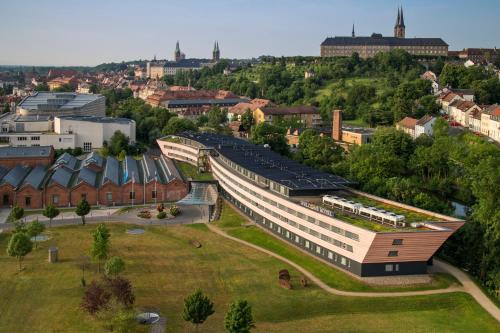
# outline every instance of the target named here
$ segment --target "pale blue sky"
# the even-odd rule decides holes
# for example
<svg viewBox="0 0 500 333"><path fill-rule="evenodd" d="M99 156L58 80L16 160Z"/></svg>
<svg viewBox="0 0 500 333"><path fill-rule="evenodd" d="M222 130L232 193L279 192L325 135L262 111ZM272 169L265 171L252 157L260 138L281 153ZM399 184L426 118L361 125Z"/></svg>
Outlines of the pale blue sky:
<svg viewBox="0 0 500 333"><path fill-rule="evenodd" d="M453 50L465 47L500 47L500 0L343 0L112 0L0 0L0 64L55 65L94 65L104 62L152 58L154 54L159 58L172 58L176 40L180 40L182 50L189 57L210 57L214 40L219 40L222 57L237 58L256 57L262 55L319 55L319 44L328 36L350 35L352 26L355 22L357 35L368 35L375 31L391 36L398 5L403 3L407 37L442 37Z"/></svg>

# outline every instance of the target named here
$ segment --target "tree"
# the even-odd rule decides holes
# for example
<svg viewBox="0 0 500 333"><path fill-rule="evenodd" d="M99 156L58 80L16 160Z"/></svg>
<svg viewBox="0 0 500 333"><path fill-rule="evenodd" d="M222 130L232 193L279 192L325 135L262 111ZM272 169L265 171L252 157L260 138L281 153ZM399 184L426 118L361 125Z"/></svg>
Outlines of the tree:
<svg viewBox="0 0 500 333"><path fill-rule="evenodd" d="M91 208L89 204L86 200L87 199L82 198L80 202L77 205L75 212L77 215L81 217L82 221L82 225L85 225L85 216L90 213Z"/></svg>
<svg viewBox="0 0 500 333"><path fill-rule="evenodd" d="M81 307L91 314L91 315L95 315L99 310L107 305L111 297L111 293L107 291L104 287L95 281L93 281L85 290L82 298Z"/></svg>
<svg viewBox="0 0 500 333"><path fill-rule="evenodd" d="M36 219L34 220L28 224L27 231L28 236L31 237L36 237L42 233L45 229L45 225L42 223L37 220L39 219ZM37 243L39 242L35 242L35 248L37 248Z"/></svg>
<svg viewBox="0 0 500 333"><path fill-rule="evenodd" d="M241 124L244 130L248 133L250 132L251 128L254 124L254 120L252 111L249 109L245 111L241 118Z"/></svg>
<svg viewBox="0 0 500 333"><path fill-rule="evenodd" d="M105 274L108 276L115 276L120 274L124 270L125 266L125 262L119 257L112 257L105 263L104 268Z"/></svg>
<svg viewBox="0 0 500 333"><path fill-rule="evenodd" d="M12 208L10 215L10 216L13 221L17 221L23 218L24 216L24 209L16 205Z"/></svg>
<svg viewBox="0 0 500 333"><path fill-rule="evenodd" d="M22 232L15 232L11 237L8 244L7 250L7 254L12 257L17 257L19 264L19 271L23 270L22 269L22 262L25 256L32 251L33 245L29 237L26 233Z"/></svg>
<svg viewBox="0 0 500 333"><path fill-rule="evenodd" d="M51 227L52 219L58 216L60 212L58 208L51 204L48 204L44 209L42 213L45 217L49 218L49 227Z"/></svg>
<svg viewBox="0 0 500 333"><path fill-rule="evenodd" d="M39 84L35 87L35 91L39 91L37 92L44 91L49 91L49 88L47 84L45 83L41 83Z"/></svg>
<svg viewBox="0 0 500 333"><path fill-rule="evenodd" d="M191 120L184 118L172 117L174 118L169 119L163 131L163 134L167 135L174 134L186 131L195 131L197 130L196 126Z"/></svg>
<svg viewBox="0 0 500 333"><path fill-rule="evenodd" d="M183 319L194 324L196 328L201 324L206 321L207 318L214 313L213 304L207 296L203 295L202 290L197 290L195 293L187 297L184 301Z"/></svg>
<svg viewBox="0 0 500 333"><path fill-rule="evenodd" d="M108 145L111 153L112 155L116 156L121 153L121 151L125 150L125 152L128 148L129 144L129 137L128 137L122 132L118 130L116 130L110 139Z"/></svg>
<svg viewBox="0 0 500 333"><path fill-rule="evenodd" d="M227 122L227 111L226 109L222 109L217 106L215 106L210 109L208 113L208 120L207 125L212 128L217 129L222 125Z"/></svg>
<svg viewBox="0 0 500 333"><path fill-rule="evenodd" d="M132 290L132 286L129 280L118 276L114 278L105 278L104 281L107 289L116 300L116 301L122 305L126 308L130 308L135 301L135 297Z"/></svg>
<svg viewBox="0 0 500 333"><path fill-rule="evenodd" d="M239 300L230 304L229 309L225 316L224 323L227 332L232 333L249 333L252 328L255 327L254 325L251 307L246 300Z"/></svg>
<svg viewBox="0 0 500 333"><path fill-rule="evenodd" d="M109 242L110 235L109 231L104 224L100 224L92 233L93 239L93 244L91 250L91 257L98 262L98 271L100 271L100 265L101 261L106 260L108 256L109 252L110 240Z"/></svg>
<svg viewBox="0 0 500 333"><path fill-rule="evenodd" d="M436 138L442 137L446 137L448 136L449 126L448 122L445 119L441 118L437 118L433 125L433 137Z"/></svg>
<svg viewBox="0 0 500 333"><path fill-rule="evenodd" d="M257 125L252 128L251 139L253 143L262 145L267 144L271 147L272 150L283 155L289 155L289 149L288 144L286 138L286 129L264 122Z"/></svg>

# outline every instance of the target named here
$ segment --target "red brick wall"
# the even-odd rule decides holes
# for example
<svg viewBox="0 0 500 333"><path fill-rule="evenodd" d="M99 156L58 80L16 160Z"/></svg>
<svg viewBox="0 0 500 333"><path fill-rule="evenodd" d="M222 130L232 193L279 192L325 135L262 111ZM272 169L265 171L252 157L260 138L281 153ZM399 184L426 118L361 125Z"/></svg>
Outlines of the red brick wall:
<svg viewBox="0 0 500 333"><path fill-rule="evenodd" d="M0 186L0 205L3 207L8 207L12 206L14 202L14 198L15 194L14 189L10 184L6 183ZM4 204L4 196L8 196L8 200Z"/></svg>
<svg viewBox="0 0 500 333"><path fill-rule="evenodd" d="M176 179L168 184L167 183L166 196L166 200L169 201L176 201L181 199L186 196L188 192L187 186L188 185L177 179Z"/></svg>
<svg viewBox="0 0 500 333"><path fill-rule="evenodd" d="M134 204L142 204L143 202L143 185L136 182L133 186L135 194L135 199L133 200L130 199L130 193L132 190L132 183L130 182L122 186L121 190L122 194L123 204L126 205L132 204L132 200Z"/></svg>
<svg viewBox="0 0 500 333"><path fill-rule="evenodd" d="M67 189L57 184L54 184L46 188L45 193L45 205L52 204L59 207L68 207L70 199L70 190ZM53 203L53 196L55 195L59 195L59 203Z"/></svg>
<svg viewBox="0 0 500 333"><path fill-rule="evenodd" d="M109 206L117 205L122 205L123 201L123 193L120 186L118 186L112 183L107 183L99 189L99 204ZM108 201L107 196L107 192L112 192L112 201Z"/></svg>
<svg viewBox="0 0 500 333"><path fill-rule="evenodd" d="M55 152L52 148L49 156L45 157L16 157L4 158L0 158L0 166L10 169L14 167L19 164L24 165L28 165L34 167L37 165L43 165L47 166L52 164L54 161Z"/></svg>
<svg viewBox="0 0 500 333"><path fill-rule="evenodd" d="M36 189L29 185L28 185L23 188L17 191L15 195L15 204L25 209L39 209L43 208L43 191ZM31 197L31 203L28 207L26 204L26 197Z"/></svg>
<svg viewBox="0 0 500 333"><path fill-rule="evenodd" d="M82 199L82 195L85 194L87 202L91 205L97 205L97 194L98 190L96 188L89 185L85 183L81 183L75 187L71 190L70 199L71 204L72 206L76 206L81 200Z"/></svg>

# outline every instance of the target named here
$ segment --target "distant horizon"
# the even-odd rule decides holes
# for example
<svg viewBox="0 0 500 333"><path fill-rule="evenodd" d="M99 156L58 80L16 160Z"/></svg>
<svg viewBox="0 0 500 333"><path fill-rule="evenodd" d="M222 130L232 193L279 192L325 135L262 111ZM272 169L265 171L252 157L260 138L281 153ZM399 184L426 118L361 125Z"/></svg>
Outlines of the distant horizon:
<svg viewBox="0 0 500 333"><path fill-rule="evenodd" d="M227 59L250 59L265 55L278 57L305 56L319 56L319 46L324 39L331 36L350 36L353 23L358 36L369 36L375 32L391 37L398 6L403 5L407 37L434 37L441 38L450 45L449 50L461 50L465 48L487 48L500 47L500 20L495 16L500 10L500 1L482 0L471 3L465 0L420 1L366 0L351 1L329 0L255 0L250 2L243 0L184 1L180 0L146 0L139 2L128 0L89 0L84 3L59 0L49 0L41 4L34 0L26 0L22 2L10 2L1 5L0 18L0 43L6 46L0 56L1 66L94 67L103 63L118 63L140 59L149 60L155 56L159 59L172 59L176 41L180 40L180 48L188 58L210 58L213 44L216 40L220 43L221 57ZM462 24L475 21L481 24Z"/></svg>

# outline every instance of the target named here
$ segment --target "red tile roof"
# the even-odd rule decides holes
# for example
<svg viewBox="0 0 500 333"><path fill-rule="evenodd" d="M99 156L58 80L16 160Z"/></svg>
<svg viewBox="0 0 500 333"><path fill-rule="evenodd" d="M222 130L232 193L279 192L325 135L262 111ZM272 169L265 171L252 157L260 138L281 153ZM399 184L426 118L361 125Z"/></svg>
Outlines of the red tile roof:
<svg viewBox="0 0 500 333"><path fill-rule="evenodd" d="M409 117L405 117L405 118L398 122L398 125L402 127L404 127L410 129L415 129L415 125L417 124L417 119Z"/></svg>

